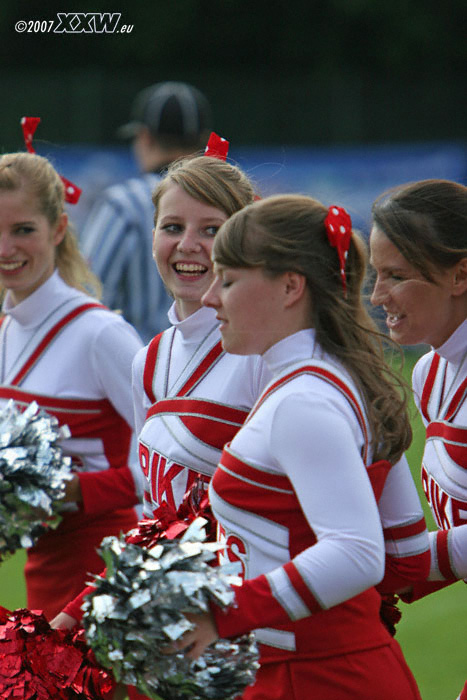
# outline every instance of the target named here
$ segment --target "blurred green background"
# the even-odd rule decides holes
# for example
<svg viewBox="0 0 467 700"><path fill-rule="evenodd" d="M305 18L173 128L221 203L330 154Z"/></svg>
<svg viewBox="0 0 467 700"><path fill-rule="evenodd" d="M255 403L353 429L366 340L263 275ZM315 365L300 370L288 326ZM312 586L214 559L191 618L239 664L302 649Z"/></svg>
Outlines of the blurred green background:
<svg viewBox="0 0 467 700"><path fill-rule="evenodd" d="M120 25L132 26L131 32L53 32L34 31L34 20L50 21L56 28L58 13L77 11L76 4L50 0L44 5L26 0L2 0L0 11L0 92L4 96L0 118L2 146L8 150L23 147L17 125L22 114L42 116L44 127L38 138L50 138L54 143L115 143L115 129L128 119L129 105L137 91L155 82L176 79L194 83L213 104L215 129L235 144L327 144L423 141L466 140L465 87L467 56L465 0L427 0L379 2L372 0L297 0L291 3L275 0L178 0L170 2L136 0L123 6L113 0L80 0L79 13L121 13ZM18 21L31 24L25 32L16 30Z"/></svg>
<svg viewBox="0 0 467 700"><path fill-rule="evenodd" d="M396 637L417 680L423 700L455 700L467 678L467 665L465 655L465 634L461 612L465 604L467 592L462 581L410 605L400 604L402 611L402 621L398 624ZM24 581L22 571L25 559L24 552L20 552L0 565L0 605L12 609L25 606L26 602ZM418 488L430 531L436 529L420 486L419 469L424 441L424 428L414 406L412 406L412 419L414 431L414 440L408 452L408 459ZM408 378L418 355L406 350L404 373Z"/></svg>

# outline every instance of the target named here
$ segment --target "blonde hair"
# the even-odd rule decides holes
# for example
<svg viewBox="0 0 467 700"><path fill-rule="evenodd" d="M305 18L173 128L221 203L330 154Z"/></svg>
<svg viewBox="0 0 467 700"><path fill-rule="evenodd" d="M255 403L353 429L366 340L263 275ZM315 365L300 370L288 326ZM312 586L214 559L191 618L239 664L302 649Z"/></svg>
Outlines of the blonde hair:
<svg viewBox="0 0 467 700"><path fill-rule="evenodd" d="M315 330L317 340L324 350L342 362L360 390L365 404L372 435L372 446L375 459L388 459L395 463L411 443L411 430L407 410L408 391L402 379L387 364L384 357L385 336L379 332L364 305L362 291L367 269L367 253L365 244L357 233L353 231L346 263L347 296L344 296L337 252L329 243L324 223L328 210L323 204L309 197L298 195L277 195L245 207L222 225L214 241L213 258L216 263L235 268L262 268L267 275L275 276L287 271L293 271L304 275L311 297L310 324Z"/></svg>
<svg viewBox="0 0 467 700"><path fill-rule="evenodd" d="M64 210L64 186L60 177L49 161L45 158L36 154L19 152L6 154L0 157L0 190L12 191L22 189L27 189L31 196L35 197L40 211L46 218L51 226L55 226ZM101 284L97 277L93 274L79 249L71 224L68 224L64 237L56 248L55 263L60 275L67 284L81 291L91 294L98 299L101 295ZM5 290L0 289L0 295L3 296Z"/></svg>
<svg viewBox="0 0 467 700"><path fill-rule="evenodd" d="M197 156L190 158L183 158L172 163L169 167L166 175L154 191L152 199L155 209L155 224L157 222L159 200L172 184L177 184L190 196L199 201L224 211L229 216L255 200L255 191L250 180L238 167L219 159L206 156Z"/></svg>

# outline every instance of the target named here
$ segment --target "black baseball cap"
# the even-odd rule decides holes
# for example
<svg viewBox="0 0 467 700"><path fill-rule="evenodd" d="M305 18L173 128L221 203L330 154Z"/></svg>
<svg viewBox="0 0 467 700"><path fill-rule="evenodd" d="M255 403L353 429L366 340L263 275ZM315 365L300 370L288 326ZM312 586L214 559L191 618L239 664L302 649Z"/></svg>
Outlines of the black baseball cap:
<svg viewBox="0 0 467 700"><path fill-rule="evenodd" d="M206 97L195 87L183 82L170 81L155 84L138 93L132 106L130 122L119 128L116 134L121 138L133 138L142 126L146 126L155 137L174 145L194 146L203 145L206 137L212 129L211 107Z"/></svg>

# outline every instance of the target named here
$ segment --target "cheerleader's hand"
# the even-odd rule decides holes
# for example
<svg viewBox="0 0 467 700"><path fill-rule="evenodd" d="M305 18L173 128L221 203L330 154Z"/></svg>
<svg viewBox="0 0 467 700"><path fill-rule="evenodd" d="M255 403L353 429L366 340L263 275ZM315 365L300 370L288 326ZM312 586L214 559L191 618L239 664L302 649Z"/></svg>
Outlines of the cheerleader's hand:
<svg viewBox="0 0 467 700"><path fill-rule="evenodd" d="M196 614L186 613L185 617L196 626L193 630L187 632L179 639L171 645L167 647L165 653L177 653L183 650L187 657L194 660L203 654L206 648L211 644L218 639L218 634L212 614L209 612L200 615Z"/></svg>
<svg viewBox="0 0 467 700"><path fill-rule="evenodd" d="M79 477L75 473L70 481L66 481L65 491L65 495L63 501L68 502L80 503L82 500L82 495Z"/></svg>
<svg viewBox="0 0 467 700"><path fill-rule="evenodd" d="M56 629L61 629L66 630L71 629L77 624L77 620L71 616L64 612L60 612L50 623L51 628Z"/></svg>

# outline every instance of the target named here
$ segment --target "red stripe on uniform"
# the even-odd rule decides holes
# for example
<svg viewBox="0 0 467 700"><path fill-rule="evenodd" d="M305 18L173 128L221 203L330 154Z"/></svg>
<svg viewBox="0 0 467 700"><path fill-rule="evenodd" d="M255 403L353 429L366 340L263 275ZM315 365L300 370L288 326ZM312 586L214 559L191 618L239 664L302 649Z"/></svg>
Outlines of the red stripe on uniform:
<svg viewBox="0 0 467 700"><path fill-rule="evenodd" d="M467 376L455 393L449 405L449 407L445 417L446 420L450 420L460 407L462 404L467 394Z"/></svg>
<svg viewBox="0 0 467 700"><path fill-rule="evenodd" d="M233 455L226 446L222 454L219 467L224 467L234 474L250 480L259 486L274 488L293 494L290 481L286 476L272 474L267 472L261 471L257 468L251 467Z"/></svg>
<svg viewBox="0 0 467 700"><path fill-rule="evenodd" d="M316 543L316 538L301 510L296 496L287 477L268 475L241 463L239 468L234 467L232 460L225 460L225 447L223 456L213 477L211 483L215 493L232 506L242 512L249 512L257 516L274 522L289 530L294 528L297 536L289 544L291 556Z"/></svg>
<svg viewBox="0 0 467 700"><path fill-rule="evenodd" d="M455 462L457 466L467 469L467 428L458 428L442 422L434 422L427 425L426 438L438 438L443 441L443 445L450 458Z"/></svg>
<svg viewBox="0 0 467 700"><path fill-rule="evenodd" d="M14 399L18 404L26 404L36 400L45 410L56 411L74 411L81 412L93 411L101 413L109 407L109 403L107 399L85 400L87 399L62 399L46 396L42 397L41 395L22 391L7 387L0 387L0 398ZM43 397L46 401L41 401Z"/></svg>
<svg viewBox="0 0 467 700"><path fill-rule="evenodd" d="M421 398L420 409L421 413L428 422L430 421L430 417L428 413L428 406L431 396L440 360L440 356L436 353L435 353L426 379L424 384Z"/></svg>
<svg viewBox="0 0 467 700"><path fill-rule="evenodd" d="M220 340L207 354L190 377L180 390L177 395L180 396L186 395L211 367L224 352Z"/></svg>
<svg viewBox="0 0 467 700"><path fill-rule="evenodd" d="M228 424L218 420L213 426L213 419L209 417L195 416L187 416L179 415L178 417L185 427L196 437L204 443L216 449L221 450L225 444L233 439L241 426Z"/></svg>
<svg viewBox="0 0 467 700"><path fill-rule="evenodd" d="M24 378L56 335L70 322L75 318L87 310L95 308L107 308L102 305L97 303L87 303L76 308L62 318L56 325L51 328L35 349L11 383L13 385L18 385Z"/></svg>
<svg viewBox="0 0 467 700"><path fill-rule="evenodd" d="M426 437L437 437L455 442L467 444L467 428L458 428L442 422L434 421L427 426L426 433Z"/></svg>
<svg viewBox="0 0 467 700"><path fill-rule="evenodd" d="M173 413L179 415L187 415L200 414L205 418L212 418L233 423L238 427L242 425L248 415L248 411L225 406L201 399L191 398L174 397L174 398L160 400L148 410L147 417L163 413Z"/></svg>
<svg viewBox="0 0 467 700"><path fill-rule="evenodd" d="M156 400L152 389L152 385L159 345L163 333L160 333L155 336L149 344L143 374L143 386L145 392L152 405Z"/></svg>
<svg viewBox="0 0 467 700"><path fill-rule="evenodd" d="M269 520L283 524L287 527L291 526L290 518L294 517L294 508L298 507L297 501L294 494L266 488L254 481L253 486L257 489L264 489L261 495L252 489L252 483L243 480L224 471L220 464L213 477L213 487L216 493L220 494L223 499L235 508L261 515L270 511ZM258 497L263 499L265 503L258 503Z"/></svg>
<svg viewBox="0 0 467 700"><path fill-rule="evenodd" d="M0 387L0 398L11 399L20 407L25 407L34 401L43 409L56 417L60 425L68 425L73 438L85 437L91 439L98 439L103 445L105 455L110 467L127 466L128 454L131 437L131 429L122 416L118 413L107 399L74 399L58 398L27 392L8 386Z"/></svg>
<svg viewBox="0 0 467 700"><path fill-rule="evenodd" d="M268 396L282 385L303 374L309 374L316 376L333 385L343 394L350 404L357 418L364 436L364 449L365 453L363 457L365 464L368 447L368 435L365 420L359 404L347 385L334 374L323 368L312 365L306 365L284 376L271 385L267 391L262 395L253 409L250 414L249 419L253 416Z"/></svg>
<svg viewBox="0 0 467 700"><path fill-rule="evenodd" d="M294 562L288 562L283 567L292 585L311 613L315 613L323 609L322 608L306 584L301 575L293 563Z"/></svg>
<svg viewBox="0 0 467 700"><path fill-rule="evenodd" d="M382 495L387 478L393 465L387 460L380 460L371 464L367 467L367 471L376 500L378 503Z"/></svg>
<svg viewBox="0 0 467 700"><path fill-rule="evenodd" d="M405 526L388 528L384 528L384 536L386 540L400 540L416 536L422 533L426 530L426 524L423 516L421 519L414 523Z"/></svg>
<svg viewBox="0 0 467 700"><path fill-rule="evenodd" d="M449 546L448 539L450 530L440 530L436 536L436 545L438 564L439 569L441 573L446 580L457 580L457 577L451 566L449 555Z"/></svg>
<svg viewBox="0 0 467 700"><path fill-rule="evenodd" d="M100 413L107 410L110 405L108 399L62 399L23 391L18 389L8 386L0 387L0 398L13 399L16 403L25 405L33 401L37 401L44 410L57 411L72 411L83 412L94 411Z"/></svg>

